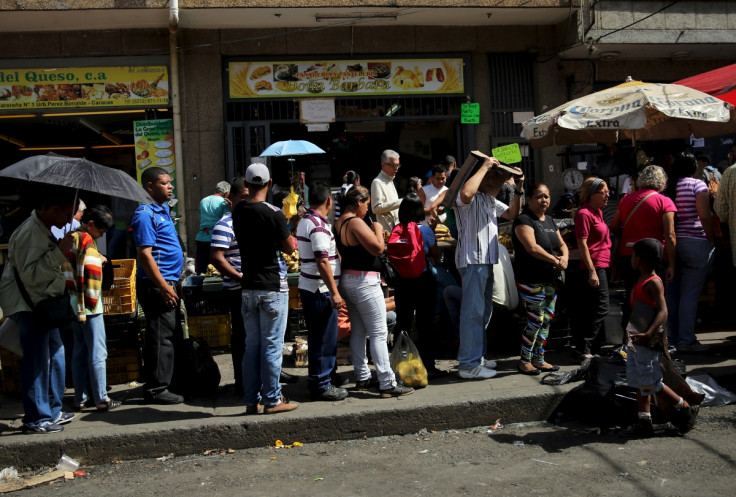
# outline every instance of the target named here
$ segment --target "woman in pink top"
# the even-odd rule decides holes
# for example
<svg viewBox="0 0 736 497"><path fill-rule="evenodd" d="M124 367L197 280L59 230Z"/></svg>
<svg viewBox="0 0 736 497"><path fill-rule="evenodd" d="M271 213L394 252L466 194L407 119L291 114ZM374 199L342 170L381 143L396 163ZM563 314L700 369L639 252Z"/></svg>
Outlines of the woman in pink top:
<svg viewBox="0 0 736 497"><path fill-rule="evenodd" d="M693 178L697 168L696 158L690 153L680 153L675 158L669 183L665 194L674 201L678 210L675 223L676 243L676 261L674 278L667 286L666 296L668 311L668 335L670 344L675 345L679 351L698 352L707 350L709 346L698 343L694 332L698 299L713 261L714 249L714 235L712 231L710 199L708 188L702 180Z"/></svg>
<svg viewBox="0 0 736 497"><path fill-rule="evenodd" d="M631 260L633 246L639 239L650 238L660 241L665 249L664 261L667 265L666 272L662 272L662 268L654 268L664 280L671 281L674 276L675 254L675 213L677 209L671 199L661 194L667 185L667 175L660 166L650 165L642 170L636 180L637 190L623 197L610 224L610 231L620 238L617 256L616 266L624 280L626 295L623 307L622 328L626 328L631 312L629 302L632 289L639 277L639 272L632 269Z"/></svg>
<svg viewBox="0 0 736 497"><path fill-rule="evenodd" d="M610 255L611 244L608 227L603 219L601 210L608 202L610 191L605 181L596 177L591 177L585 180L581 188L581 207L575 215L575 229L578 249L580 254L580 265L584 281L579 282L581 290L578 300L578 311L573 313L572 330L578 358L590 357L599 351L604 339L603 327L604 319L608 312L608 286L606 270L610 265Z"/></svg>

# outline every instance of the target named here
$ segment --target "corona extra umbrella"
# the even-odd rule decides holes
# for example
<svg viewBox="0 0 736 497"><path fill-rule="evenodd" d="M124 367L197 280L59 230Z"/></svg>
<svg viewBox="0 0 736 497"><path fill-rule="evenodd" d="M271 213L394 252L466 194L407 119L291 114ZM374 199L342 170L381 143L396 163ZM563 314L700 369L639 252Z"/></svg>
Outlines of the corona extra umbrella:
<svg viewBox="0 0 736 497"><path fill-rule="evenodd" d="M630 139L635 142L641 140L661 140L681 138L714 136L736 132L736 111L733 106L715 97L681 85L671 84L645 83L628 78L626 83L576 99L524 122L521 137L529 139L533 147L587 143L614 143L622 139Z"/></svg>

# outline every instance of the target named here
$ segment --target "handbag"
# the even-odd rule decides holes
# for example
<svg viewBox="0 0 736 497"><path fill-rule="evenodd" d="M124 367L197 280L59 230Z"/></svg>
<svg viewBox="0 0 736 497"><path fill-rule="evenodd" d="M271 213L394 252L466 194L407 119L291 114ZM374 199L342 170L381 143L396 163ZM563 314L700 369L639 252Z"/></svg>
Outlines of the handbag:
<svg viewBox="0 0 736 497"><path fill-rule="evenodd" d="M388 286L394 287L400 282L401 278L398 270L388 259L385 253L378 256L381 263L381 274L383 278Z"/></svg>
<svg viewBox="0 0 736 497"><path fill-rule="evenodd" d="M26 302L31 308L33 312L35 323L41 331L64 327L69 324L77 318L76 314L71 304L70 296L66 290L62 295L47 298L34 305L23 284L15 266L13 269L20 292Z"/></svg>

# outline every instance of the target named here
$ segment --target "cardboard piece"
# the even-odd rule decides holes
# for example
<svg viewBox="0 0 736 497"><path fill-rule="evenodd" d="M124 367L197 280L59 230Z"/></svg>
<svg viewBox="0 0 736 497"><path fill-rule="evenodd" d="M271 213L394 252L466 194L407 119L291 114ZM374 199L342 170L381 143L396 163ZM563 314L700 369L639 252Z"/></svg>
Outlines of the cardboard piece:
<svg viewBox="0 0 736 497"><path fill-rule="evenodd" d="M7 493L51 482L60 478L70 479L74 478L72 473L61 470L53 470L43 474L25 478L20 478L6 483L0 484L0 493Z"/></svg>
<svg viewBox="0 0 736 497"><path fill-rule="evenodd" d="M459 191L467 180L489 156L486 155L479 151L472 151L462 165L447 192L441 204L445 207L451 207L457 197ZM503 163L495 167L511 174L518 175L523 175L521 168L508 166Z"/></svg>

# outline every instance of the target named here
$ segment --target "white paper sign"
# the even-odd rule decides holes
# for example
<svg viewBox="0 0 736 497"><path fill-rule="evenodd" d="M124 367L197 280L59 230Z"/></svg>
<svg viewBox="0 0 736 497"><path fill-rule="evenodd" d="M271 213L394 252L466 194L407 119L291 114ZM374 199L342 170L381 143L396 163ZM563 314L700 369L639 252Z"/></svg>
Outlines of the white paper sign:
<svg viewBox="0 0 736 497"><path fill-rule="evenodd" d="M307 124L307 131L310 132L324 132L329 131L329 123L317 123L315 124Z"/></svg>
<svg viewBox="0 0 736 497"><path fill-rule="evenodd" d="M300 123L327 123L335 121L335 103L333 98L323 98L319 99L300 99Z"/></svg>
<svg viewBox="0 0 736 497"><path fill-rule="evenodd" d="M529 112L525 111L523 112L513 112L513 123L521 124L533 118L534 117L534 113L529 111Z"/></svg>
<svg viewBox="0 0 736 497"><path fill-rule="evenodd" d="M587 170L587 162L578 162L577 165L577 169L580 170Z"/></svg>

